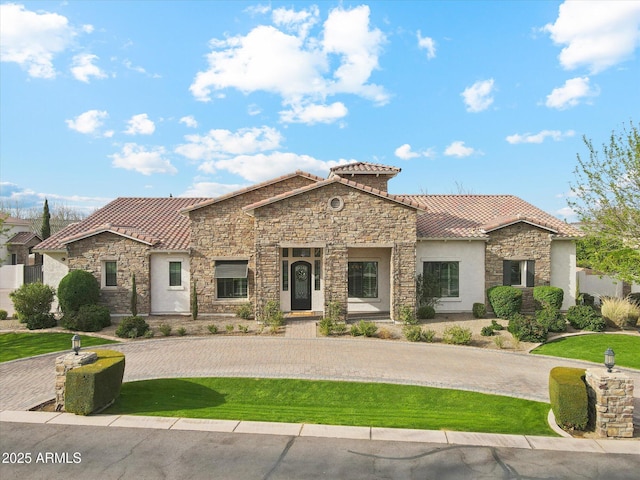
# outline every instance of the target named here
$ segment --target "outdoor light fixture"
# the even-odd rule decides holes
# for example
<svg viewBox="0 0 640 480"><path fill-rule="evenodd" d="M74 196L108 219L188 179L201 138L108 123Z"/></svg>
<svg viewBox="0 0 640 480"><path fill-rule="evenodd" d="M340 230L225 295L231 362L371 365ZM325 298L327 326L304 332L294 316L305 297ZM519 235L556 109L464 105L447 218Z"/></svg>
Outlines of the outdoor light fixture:
<svg viewBox="0 0 640 480"><path fill-rule="evenodd" d="M605 357L604 363L607 368L607 371L610 373L615 364L615 353L612 349L611 347L607 348L607 349L604 354L604 359Z"/></svg>
<svg viewBox="0 0 640 480"><path fill-rule="evenodd" d="M81 346L81 339L79 335L78 334L74 334L72 338L72 348L75 352L75 356L76 354L77 356Z"/></svg>

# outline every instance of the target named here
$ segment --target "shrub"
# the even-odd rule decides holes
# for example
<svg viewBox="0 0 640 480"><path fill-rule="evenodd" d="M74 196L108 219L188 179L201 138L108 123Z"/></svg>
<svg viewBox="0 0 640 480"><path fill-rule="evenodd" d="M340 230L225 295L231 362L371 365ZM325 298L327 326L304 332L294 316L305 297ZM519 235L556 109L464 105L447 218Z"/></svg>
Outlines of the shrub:
<svg viewBox="0 0 640 480"><path fill-rule="evenodd" d="M509 319L513 315L520 312L522 304L522 291L512 286L496 286L488 289L487 294L490 304L497 317Z"/></svg>
<svg viewBox="0 0 640 480"><path fill-rule="evenodd" d="M406 325L414 325L418 323L415 312L413 308L407 305L400 306L399 314L401 322Z"/></svg>
<svg viewBox="0 0 640 480"><path fill-rule="evenodd" d="M65 313L78 311L82 305L90 305L98 303L100 295L100 286L93 274L83 270L73 270L60 280L58 287L58 297L61 310Z"/></svg>
<svg viewBox="0 0 640 480"><path fill-rule="evenodd" d="M551 306L547 306L540 310L536 311L536 321L545 327L548 331L555 332L562 332L566 331L566 319L559 310Z"/></svg>
<svg viewBox="0 0 640 480"><path fill-rule="evenodd" d="M218 328L215 324L211 324L207 326L208 331L212 334L217 334L218 332Z"/></svg>
<svg viewBox="0 0 640 480"><path fill-rule="evenodd" d="M371 322L367 322L361 319L357 324L352 325L350 332L352 336L358 336L373 337L376 333L378 329L375 323Z"/></svg>
<svg viewBox="0 0 640 480"><path fill-rule="evenodd" d="M272 327L276 328L284 324L284 314L280 308L279 302L272 300L266 301L263 311L263 319L266 324Z"/></svg>
<svg viewBox="0 0 640 480"><path fill-rule="evenodd" d="M462 326L455 325L445 328L443 334L443 341L444 343L460 345L467 345L471 343L472 337L472 333L470 329L461 327Z"/></svg>
<svg viewBox="0 0 640 480"><path fill-rule="evenodd" d="M67 371L65 387L65 410L71 413L86 415L103 409L111 404L119 396L125 367L125 358L123 353L110 350L95 350L98 357L96 362Z"/></svg>
<svg viewBox="0 0 640 480"><path fill-rule="evenodd" d="M54 315L50 313L42 313L29 316L26 321L26 325L29 330L50 328L57 326L57 321Z"/></svg>
<svg viewBox="0 0 640 480"><path fill-rule="evenodd" d="M143 318L139 317L126 317L121 320L120 324L116 330L116 335L121 338L135 338L140 337L145 335L149 328L149 326Z"/></svg>
<svg viewBox="0 0 640 480"><path fill-rule="evenodd" d="M519 341L532 342L537 343L546 341L547 337L547 329L533 318L525 316L521 314L514 314L509 321L508 331Z"/></svg>
<svg viewBox="0 0 640 480"><path fill-rule="evenodd" d="M191 304L191 311L193 321L197 320L199 311L198 310L198 296L196 284L196 281L194 280L192 288L191 296L190 300Z"/></svg>
<svg viewBox="0 0 640 480"><path fill-rule="evenodd" d="M332 322L336 323L344 319L343 317L342 307L340 303L336 301L329 301L326 307L324 317L329 318Z"/></svg>
<svg viewBox="0 0 640 480"><path fill-rule="evenodd" d="M635 326L640 315L640 307L633 303L627 298L607 297L603 297L601 300L601 313L604 318L620 328L624 328L628 326Z"/></svg>
<svg viewBox="0 0 640 480"><path fill-rule="evenodd" d="M245 334L248 333L249 329L250 328L246 325L238 325L238 329L241 333Z"/></svg>
<svg viewBox="0 0 640 480"><path fill-rule="evenodd" d="M187 333L185 328L183 327L181 327L176 330L178 331L176 331L179 336L183 336Z"/></svg>
<svg viewBox="0 0 640 480"><path fill-rule="evenodd" d="M628 298L630 302L640 306L640 292L635 292L637 293L633 293L629 294L627 298Z"/></svg>
<svg viewBox="0 0 640 480"><path fill-rule="evenodd" d="M492 320L491 322L491 326L493 329L494 330L504 330L504 326L503 325L498 323L496 320Z"/></svg>
<svg viewBox="0 0 640 480"><path fill-rule="evenodd" d="M379 338L388 340L394 338L393 334L389 329L385 328L380 328L377 335L378 337Z"/></svg>
<svg viewBox="0 0 640 480"><path fill-rule="evenodd" d="M39 282L37 283L24 284L9 294L20 322L27 323L30 317L38 317L38 319L42 319L50 313L51 307L55 294L55 290L49 286ZM32 319L32 323L37 323L41 320ZM48 327L38 327L42 329Z"/></svg>
<svg viewBox="0 0 640 480"><path fill-rule="evenodd" d="M161 324L158 328L161 333L165 336L170 336L172 330L172 326L167 324Z"/></svg>
<svg viewBox="0 0 640 480"><path fill-rule="evenodd" d="M435 331L428 329L424 329L417 325L407 325L403 330L405 337L408 341L417 342L419 341L432 343L435 336Z"/></svg>
<svg viewBox="0 0 640 480"><path fill-rule="evenodd" d="M6 310L2 309L0 309L0 320L6 320L8 317L8 312Z"/></svg>
<svg viewBox="0 0 640 480"><path fill-rule="evenodd" d="M419 274L416 278L416 294L417 306L419 307L427 305L434 307L440 302L439 287L439 279L432 275L426 274L428 275Z"/></svg>
<svg viewBox="0 0 640 480"><path fill-rule="evenodd" d="M504 348L504 344L505 340L503 336L502 336L499 335L494 337L494 344L500 349Z"/></svg>
<svg viewBox="0 0 640 480"><path fill-rule="evenodd" d="M425 319L431 319L435 318L436 312L433 306L427 305L423 306L422 306L417 309L417 318L422 320Z"/></svg>
<svg viewBox="0 0 640 480"><path fill-rule="evenodd" d="M225 329L227 333L231 333L233 332L235 327L234 326L233 324L227 324L225 327Z"/></svg>
<svg viewBox="0 0 640 480"><path fill-rule="evenodd" d="M340 335L344 334L347 330L347 326L346 323L342 322L338 322L333 324L333 333Z"/></svg>
<svg viewBox="0 0 640 480"><path fill-rule="evenodd" d="M78 311L65 314L61 320L61 325L65 328L70 330L88 332L94 332L99 331L106 327L111 325L111 319L108 307L97 305L82 305Z"/></svg>
<svg viewBox="0 0 640 480"><path fill-rule="evenodd" d="M333 333L333 329L334 323L330 318L326 317L324 317L324 318L320 320L319 325L318 323L320 333L324 336L328 336L332 334Z"/></svg>
<svg viewBox="0 0 640 480"><path fill-rule="evenodd" d="M132 286L130 302L130 311L132 316L136 317L138 312L137 307L137 292L136 279L135 274L132 274Z"/></svg>
<svg viewBox="0 0 640 480"><path fill-rule="evenodd" d="M253 307L251 303L247 302L237 307L236 312L236 316L244 320L250 320L253 315Z"/></svg>
<svg viewBox="0 0 640 480"><path fill-rule="evenodd" d="M573 328L584 330L595 331L597 332L604 331L606 327L606 321L597 313L593 307L586 305L577 305L569 307L566 317Z"/></svg>
<svg viewBox="0 0 640 480"><path fill-rule="evenodd" d="M595 297L587 293L580 293L578 296L577 301L577 305L585 305L593 307L595 304Z"/></svg>
<svg viewBox="0 0 640 480"><path fill-rule="evenodd" d="M472 307L472 311L474 318L480 319L481 318L485 318L486 314L486 305L483 303L474 303Z"/></svg>
<svg viewBox="0 0 640 480"><path fill-rule="evenodd" d="M585 369L562 367L555 367L550 371L549 380L549 395L551 407L554 413L557 424L564 429L570 429L583 430L587 427L588 419L588 398L587 389L584 379Z"/></svg>
<svg viewBox="0 0 640 480"><path fill-rule="evenodd" d="M489 325L489 326L482 327L481 331L481 335L484 336L492 336L494 331L493 327Z"/></svg>
<svg viewBox="0 0 640 480"><path fill-rule="evenodd" d="M562 288L550 286L537 286L533 288L533 297L536 302L537 309L542 309L550 307L560 310L562 307L564 292Z"/></svg>

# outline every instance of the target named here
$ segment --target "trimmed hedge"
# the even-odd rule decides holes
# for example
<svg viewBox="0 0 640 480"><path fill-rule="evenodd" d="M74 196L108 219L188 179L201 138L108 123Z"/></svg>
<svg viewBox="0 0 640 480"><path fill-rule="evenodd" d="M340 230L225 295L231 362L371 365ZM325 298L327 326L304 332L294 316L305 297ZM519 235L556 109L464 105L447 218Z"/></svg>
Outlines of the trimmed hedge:
<svg viewBox="0 0 640 480"><path fill-rule="evenodd" d="M551 407L554 413L557 424L564 429L586 430L588 422L588 396L586 384L584 380L585 373L585 369L565 367L555 367L550 371L549 380L549 394Z"/></svg>
<svg viewBox="0 0 640 480"><path fill-rule="evenodd" d="M473 303L472 310L472 311L474 318L478 319L485 318L486 316L486 307L484 303L482 303L476 302L478 303Z"/></svg>
<svg viewBox="0 0 640 480"><path fill-rule="evenodd" d="M522 291L512 286L495 286L487 289L487 295L491 306L496 316L500 318L508 319L513 315L520 312L522 305Z"/></svg>
<svg viewBox="0 0 640 480"><path fill-rule="evenodd" d="M107 307L96 305L82 305L77 312L71 312L64 315L61 321L61 325L65 328L70 330L88 332L94 332L102 330L103 328L111 325L110 311Z"/></svg>
<svg viewBox="0 0 640 480"><path fill-rule="evenodd" d="M577 306L572 306L568 309L566 317L571 326L577 329L599 332L606 330L606 321L594 309L594 308L588 305L575 305Z"/></svg>
<svg viewBox="0 0 640 480"><path fill-rule="evenodd" d="M95 363L76 368L67 372L65 390L65 411L81 415L88 415L94 412L99 411L110 405L119 396L125 368L125 357L123 353L110 350L95 350L98 358Z"/></svg>
<svg viewBox="0 0 640 480"><path fill-rule="evenodd" d="M560 310L562 307L564 292L562 288L550 286L537 286L533 288L533 297L539 310L551 307L555 309Z"/></svg>
<svg viewBox="0 0 640 480"><path fill-rule="evenodd" d="M537 322L545 327L548 331L555 332L564 332L567 328L566 320L563 314L557 309L551 306L547 306L540 310L537 310L535 314Z"/></svg>
<svg viewBox="0 0 640 480"><path fill-rule="evenodd" d="M143 318L139 317L126 317L122 319L120 324L116 330L116 335L121 338L134 338L144 336L149 329L149 325L147 323Z"/></svg>
<svg viewBox="0 0 640 480"><path fill-rule="evenodd" d="M512 316L509 321L508 330L516 339L527 342L540 343L546 341L548 332L546 327L537 322L534 318L525 316L519 313Z"/></svg>
<svg viewBox="0 0 640 480"><path fill-rule="evenodd" d="M82 270L72 270L60 280L57 293L61 310L65 313L75 312L79 310L81 306L86 305L97 304L100 297L100 286L96 278L89 272Z"/></svg>

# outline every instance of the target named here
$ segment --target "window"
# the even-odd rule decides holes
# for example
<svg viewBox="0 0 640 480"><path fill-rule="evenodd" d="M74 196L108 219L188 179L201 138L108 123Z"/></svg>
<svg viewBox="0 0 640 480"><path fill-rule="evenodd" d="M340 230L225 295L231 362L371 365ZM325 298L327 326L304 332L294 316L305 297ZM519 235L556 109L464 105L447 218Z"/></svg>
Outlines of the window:
<svg viewBox="0 0 640 480"><path fill-rule="evenodd" d="M215 266L215 277L217 284L217 298L222 299L247 298L248 294L248 283L247 279L248 267L248 262L246 261L216 261Z"/></svg>
<svg viewBox="0 0 640 480"><path fill-rule="evenodd" d="M182 280L181 276L182 268L182 262L169 262L169 286L175 287L182 286Z"/></svg>
<svg viewBox="0 0 640 480"><path fill-rule="evenodd" d="M282 277L283 291L288 291L289 287L289 270L288 261L283 261L282 264Z"/></svg>
<svg viewBox="0 0 640 480"><path fill-rule="evenodd" d="M363 262L348 262L348 296L352 298L378 298L378 283L377 278L378 266L378 262L370 261Z"/></svg>
<svg viewBox="0 0 640 480"><path fill-rule="evenodd" d="M314 263L314 290L319 291L321 286L320 273L321 275L321 260L315 260Z"/></svg>
<svg viewBox="0 0 640 480"><path fill-rule="evenodd" d="M532 260L503 260L503 285L517 286L522 287L533 287L535 283L535 262Z"/></svg>
<svg viewBox="0 0 640 480"><path fill-rule="evenodd" d="M311 255L311 249L309 248L293 248L292 251L292 256L295 257L310 257Z"/></svg>
<svg viewBox="0 0 640 480"><path fill-rule="evenodd" d="M432 286L432 295L439 298L446 298L459 297L459 262L451 261L447 262L423 262L423 277L425 281Z"/></svg>
<svg viewBox="0 0 640 480"><path fill-rule="evenodd" d="M104 278L105 280L104 285L108 287L113 287L117 286L117 261L105 261L104 264L105 274Z"/></svg>

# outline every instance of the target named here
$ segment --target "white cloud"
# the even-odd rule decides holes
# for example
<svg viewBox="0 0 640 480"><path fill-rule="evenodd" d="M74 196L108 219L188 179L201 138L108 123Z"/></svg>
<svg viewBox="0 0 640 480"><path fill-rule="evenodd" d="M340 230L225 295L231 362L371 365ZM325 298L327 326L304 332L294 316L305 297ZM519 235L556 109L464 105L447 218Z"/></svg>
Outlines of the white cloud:
<svg viewBox="0 0 640 480"><path fill-rule="evenodd" d="M283 121L301 121L302 116L291 113L305 110L311 105L324 105L328 96L349 93L383 104L388 101L388 96L383 87L368 82L373 70L378 68L378 57L385 38L381 31L369 26L369 8L365 5L348 10L339 7L332 10L324 23L320 34L312 36L309 31L317 19L316 7L298 12L285 9L274 10L273 20L276 25L261 25L253 28L248 34L210 40L211 51L207 56L208 68L197 73L189 90L198 101L210 101L214 93L227 88L234 88L247 94L259 91L266 91L280 96L285 107ZM334 102L333 115L322 117L337 119L337 106ZM318 121L316 116L310 115L311 121ZM290 29L296 30L294 34L288 33Z"/></svg>
<svg viewBox="0 0 640 480"><path fill-rule="evenodd" d="M14 62L27 69L29 76L37 78L45 78L50 79L56 77L56 71L53 65L53 59L55 55L65 50L71 43L74 33L66 17L55 13L39 13L27 10L21 5L8 3L0 5L0 57L3 62Z"/></svg>
<svg viewBox="0 0 640 480"><path fill-rule="evenodd" d="M95 29L93 25L89 24L85 24L84 26L83 24L81 28L84 33L92 34Z"/></svg>
<svg viewBox="0 0 640 480"><path fill-rule="evenodd" d="M576 213L572 208L568 207L563 207L555 212L556 214L557 215L566 218L576 217Z"/></svg>
<svg viewBox="0 0 640 480"><path fill-rule="evenodd" d="M74 210L78 210L89 214L113 199L102 197L92 197L76 195L63 195L50 192L37 192L32 189L8 182L0 182L0 202L10 210L13 206L23 209L38 208L42 209L43 201L48 198L50 207L54 210L60 205Z"/></svg>
<svg viewBox="0 0 640 480"><path fill-rule="evenodd" d="M179 123L181 123L191 128L196 128L198 127L198 123L193 115L188 115L190 116L185 116L181 118L180 117Z"/></svg>
<svg viewBox="0 0 640 480"><path fill-rule="evenodd" d="M593 74L602 71L631 57L640 43L640 1L609 1L580 2L567 1L560 5L557 19L554 24L548 24L542 29L549 33L555 43L564 46L559 56L560 64L569 71L582 66L588 67Z"/></svg>
<svg viewBox="0 0 640 480"><path fill-rule="evenodd" d="M394 151L395 156L401 159L405 160L409 160L413 158L421 157L425 157L429 158L435 156L435 153L432 148L421 152L417 152L413 151L410 144L403 144Z"/></svg>
<svg viewBox="0 0 640 480"><path fill-rule="evenodd" d="M466 88L461 94L467 107L467 111L472 112L480 112L487 109L494 101L492 95L494 87L494 79L490 79L476 82L471 86Z"/></svg>
<svg viewBox="0 0 640 480"><path fill-rule="evenodd" d="M128 69L145 75L152 78L161 78L161 75L157 74L149 74L144 67L134 65L129 59L125 59L122 63Z"/></svg>
<svg viewBox="0 0 640 480"><path fill-rule="evenodd" d="M98 56L91 54L80 54L73 57L71 71L74 77L78 80L87 83L90 81L90 77L94 77L100 79L108 77L99 67L93 64L93 62L99 60Z"/></svg>
<svg viewBox="0 0 640 480"><path fill-rule="evenodd" d="M235 184L224 184L213 182L208 182L203 181L199 182L194 182L184 193L179 196L184 197L217 197L246 187L249 185Z"/></svg>
<svg viewBox="0 0 640 480"><path fill-rule="evenodd" d="M147 113L132 116L128 123L128 129L123 133L130 135L134 135L138 134L149 135L154 133L155 129L155 125L153 121L149 119Z"/></svg>
<svg viewBox="0 0 640 480"><path fill-rule="evenodd" d="M101 111L93 109L95 110L90 110L79 115L72 120L65 120L69 128L83 134L96 134L98 130L103 124L103 120L108 117L107 111ZM106 133L105 136L109 136Z"/></svg>
<svg viewBox="0 0 640 480"><path fill-rule="evenodd" d="M345 117L348 113L346 106L341 102L336 102L330 105L311 104L304 106L296 104L289 110L281 111L280 116L281 120L286 123L303 123L311 125L317 123L332 123L338 119Z"/></svg>
<svg viewBox="0 0 640 480"><path fill-rule="evenodd" d="M185 135L186 143L178 146L174 151L194 161L228 157L230 155L248 154L278 149L283 136L274 128L264 126L259 128L255 127L240 129L235 132L229 130L219 129L210 130L206 135Z"/></svg>
<svg viewBox="0 0 640 480"><path fill-rule="evenodd" d="M467 157L479 153L474 148L465 146L463 141L453 141L450 145L446 147L444 154L447 156L454 156L460 158Z"/></svg>
<svg viewBox="0 0 640 480"><path fill-rule="evenodd" d="M427 59L431 59L435 58L436 54L435 42L432 38L428 37L422 37L419 29L417 33L418 45L419 48L427 50Z"/></svg>
<svg viewBox="0 0 640 480"><path fill-rule="evenodd" d="M584 99L588 99L595 96L599 95L599 90L597 87L593 88L590 85L590 81L588 77L578 77L567 80L563 86L553 89L546 99L545 105L550 108L555 108L561 110L576 106Z"/></svg>
<svg viewBox="0 0 640 480"><path fill-rule="evenodd" d="M565 131L564 133L558 130L543 130L535 134L528 133L522 134L514 134L506 137L506 141L511 144L530 143L542 143L546 138L550 138L555 141L559 141L565 138L574 136L575 132L572 130Z"/></svg>
<svg viewBox="0 0 640 480"><path fill-rule="evenodd" d="M143 146L133 143L126 143L123 147L121 152L109 156L113 159L112 165L117 168L136 171L144 175L150 175L155 173L170 174L176 174L177 170L165 156L166 152L163 147L155 147L148 150Z"/></svg>

